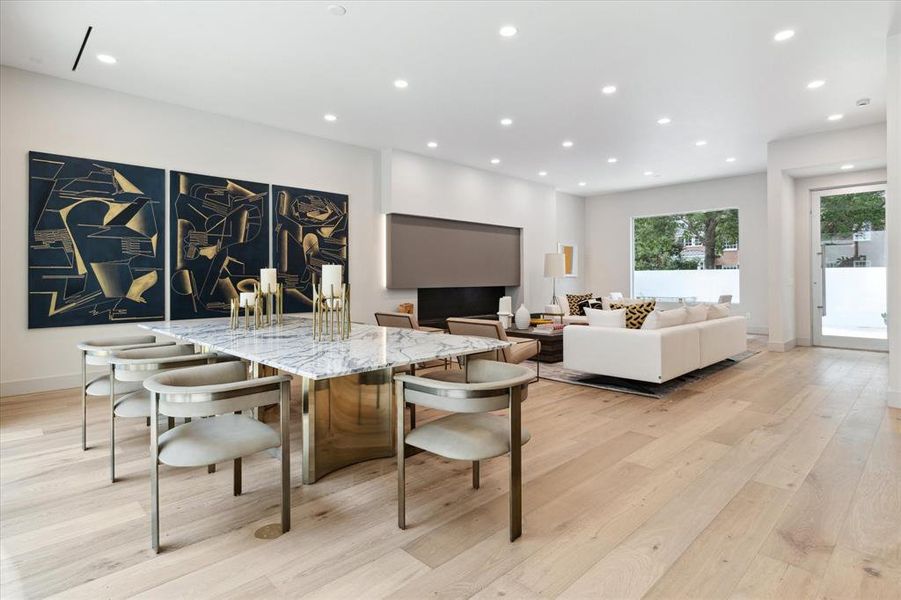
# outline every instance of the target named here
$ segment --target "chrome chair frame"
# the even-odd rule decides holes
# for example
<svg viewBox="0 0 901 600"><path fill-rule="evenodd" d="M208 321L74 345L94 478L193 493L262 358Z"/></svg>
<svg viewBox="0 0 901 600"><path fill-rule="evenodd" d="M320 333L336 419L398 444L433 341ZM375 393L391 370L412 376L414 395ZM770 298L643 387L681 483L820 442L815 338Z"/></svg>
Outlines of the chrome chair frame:
<svg viewBox="0 0 901 600"><path fill-rule="evenodd" d="M134 343L119 343L131 338L111 338L107 340L93 340L79 343L76 347L80 350L81 382L81 411L82 415L81 430L81 444L83 452L87 450L86 436L87 418L87 387L105 374L88 382L87 367L89 356L103 360L115 351L147 347L174 345L174 342L157 342L155 336L134 336L138 338L143 338L153 340L152 342Z"/></svg>
<svg viewBox="0 0 901 600"><path fill-rule="evenodd" d="M275 404L279 404L281 483L281 522L282 534L290 531L291 520L290 485L290 418L291 378L285 374L255 379L249 379L235 382L190 386L191 391L186 393L182 388L175 388L156 382L153 377L145 381L145 386L150 393L151 407L150 481L151 485L151 545L154 552L158 553L160 548L159 525L159 415L189 418L225 414ZM233 492L236 497L242 493L241 484L242 457L234 458ZM277 401L256 397L241 401L241 396L256 396L277 391ZM202 406L223 400L225 406L212 413ZM165 414L160 411L160 402L165 402L169 412L177 414ZM201 404L196 409L191 406Z"/></svg>
<svg viewBox="0 0 901 600"><path fill-rule="evenodd" d="M510 386L498 386L491 383L476 384L478 389L456 389L443 387L448 383L409 375L400 375L395 377L395 388L397 440L397 466L398 480L397 484L398 526L402 530L406 529L405 461L407 449L405 442L405 427L403 407L405 403L405 390L409 389L436 397L460 400L472 400L482 398L497 397L500 390L506 389L508 398L509 448L509 540L513 542L522 535L522 474L521 470L522 430L521 404L527 397L529 381ZM474 460L472 464L472 488L480 489L480 461ZM467 384L470 361L464 361L463 368ZM483 412L478 410L464 410L459 412Z"/></svg>
<svg viewBox="0 0 901 600"><path fill-rule="evenodd" d="M116 402L115 383L117 379L117 373L141 373L140 379L145 379L164 371L225 361L237 360L239 358L213 352L199 353L164 357L142 358L122 358L120 353L139 348L120 349L110 354L109 369L110 390L109 399L110 418L109 425L110 451L110 483L116 483L115 468L115 423L116 417L115 410ZM174 417L168 417L168 429L174 427ZM183 346L193 346L193 344L184 344Z"/></svg>

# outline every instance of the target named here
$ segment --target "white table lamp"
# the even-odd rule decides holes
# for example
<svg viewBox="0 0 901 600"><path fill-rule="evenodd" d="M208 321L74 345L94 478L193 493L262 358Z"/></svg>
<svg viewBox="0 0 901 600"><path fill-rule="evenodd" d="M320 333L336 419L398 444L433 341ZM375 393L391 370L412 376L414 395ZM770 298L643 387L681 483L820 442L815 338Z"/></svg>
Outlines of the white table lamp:
<svg viewBox="0 0 901 600"><path fill-rule="evenodd" d="M552 304L557 304L556 287L556 278L565 277L565 256L561 253L546 253L544 261L544 277L549 277L553 279L553 291Z"/></svg>

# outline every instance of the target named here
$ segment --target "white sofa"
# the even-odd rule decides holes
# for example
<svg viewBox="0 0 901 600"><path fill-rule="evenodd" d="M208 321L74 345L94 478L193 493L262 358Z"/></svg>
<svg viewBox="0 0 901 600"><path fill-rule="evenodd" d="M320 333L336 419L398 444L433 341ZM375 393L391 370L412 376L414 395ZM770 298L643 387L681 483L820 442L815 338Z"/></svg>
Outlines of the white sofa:
<svg viewBox="0 0 901 600"><path fill-rule="evenodd" d="M564 366L568 369L603 375L656 383L662 383L678 376L710 365L747 350L746 319L743 315L723 318L653 330L579 326L567 326L564 330Z"/></svg>

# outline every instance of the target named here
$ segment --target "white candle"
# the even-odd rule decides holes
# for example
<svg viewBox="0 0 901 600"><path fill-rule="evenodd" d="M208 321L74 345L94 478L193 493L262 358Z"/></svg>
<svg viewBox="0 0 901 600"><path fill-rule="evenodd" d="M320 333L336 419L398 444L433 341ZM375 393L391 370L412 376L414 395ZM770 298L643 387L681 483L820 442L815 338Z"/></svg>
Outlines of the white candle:
<svg viewBox="0 0 901 600"><path fill-rule="evenodd" d="M252 292L241 292L239 297L240 299L240 307L251 306L251 308L254 304L255 298L255 294Z"/></svg>
<svg viewBox="0 0 901 600"><path fill-rule="evenodd" d="M343 269L342 265L322 265L322 292L324 298L331 298L340 296L342 288L342 273Z"/></svg>
<svg viewBox="0 0 901 600"><path fill-rule="evenodd" d="M262 292L274 293L277 288L277 270L274 268L263 268L260 272L260 287Z"/></svg>

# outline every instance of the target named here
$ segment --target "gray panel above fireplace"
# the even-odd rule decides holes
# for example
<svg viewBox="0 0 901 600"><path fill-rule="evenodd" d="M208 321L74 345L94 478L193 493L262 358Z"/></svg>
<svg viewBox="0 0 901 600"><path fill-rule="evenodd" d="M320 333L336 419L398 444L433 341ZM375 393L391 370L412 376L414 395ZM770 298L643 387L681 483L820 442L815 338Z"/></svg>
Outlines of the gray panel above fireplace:
<svg viewBox="0 0 901 600"><path fill-rule="evenodd" d="M392 213L387 215L387 287L393 289L445 287L520 286L521 277L521 230L517 228Z"/></svg>

